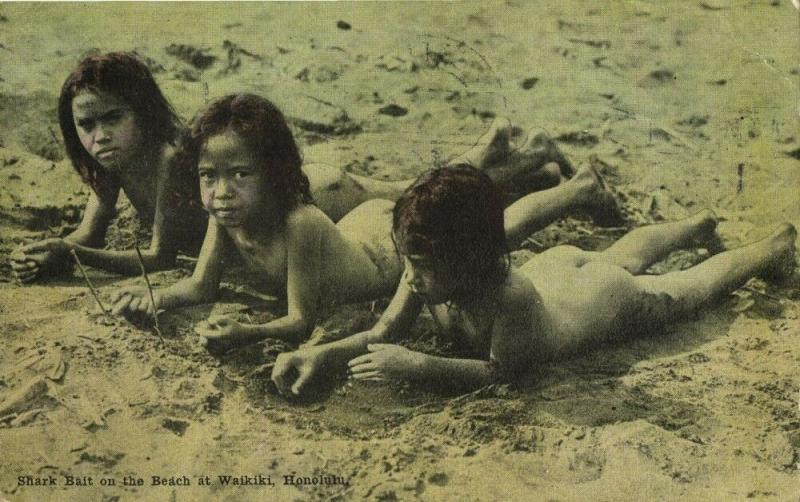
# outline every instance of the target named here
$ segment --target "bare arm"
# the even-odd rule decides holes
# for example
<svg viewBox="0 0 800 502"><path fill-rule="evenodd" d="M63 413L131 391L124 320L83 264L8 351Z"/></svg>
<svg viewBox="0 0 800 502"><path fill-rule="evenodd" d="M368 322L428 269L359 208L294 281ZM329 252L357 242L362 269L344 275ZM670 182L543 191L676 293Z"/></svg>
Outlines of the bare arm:
<svg viewBox="0 0 800 502"><path fill-rule="evenodd" d="M206 235L199 255L197 264L192 276L164 289L160 294L161 301L159 307L165 309L171 309L189 305L211 302L216 299L219 289L219 284L224 268L224 259L226 255L226 236L224 230L215 221L212 216L209 220Z"/></svg>
<svg viewBox="0 0 800 502"><path fill-rule="evenodd" d="M287 296L288 310L287 315L263 324L245 324L226 317L213 319L195 326L195 331L207 340L207 349L214 352L224 351L232 347L252 344L267 338L274 338L295 341L303 340L310 334L316 320L319 301L321 260L321 231L317 218L323 215L301 209L296 213L289 216L286 226L287 269Z"/></svg>
<svg viewBox="0 0 800 502"><path fill-rule="evenodd" d="M387 378L412 381L437 387L466 389L485 386L498 380L498 373L494 364L485 360L439 357L413 351L399 345L382 343L371 343L366 347L369 352L352 359L348 363L353 378L364 380L382 380Z"/></svg>
<svg viewBox="0 0 800 502"><path fill-rule="evenodd" d="M177 252L174 227L181 223L167 218L169 198L167 193L171 155L169 151L164 154L158 167L156 187L157 191L154 218L152 226L152 236L149 248L141 250L142 259L145 269L149 271L166 269L174 265ZM137 275L141 273L139 259L134 249L121 251L98 249L90 244L85 245L80 241L71 240L69 237L65 239L75 251L84 264L125 275ZM107 221L103 231L109 225Z"/></svg>
<svg viewBox="0 0 800 502"><path fill-rule="evenodd" d="M423 306L422 300L410 291L405 282L401 282L390 304L374 327L370 330L327 344L305 348L278 356L272 374L272 378L279 390L284 393L299 394L306 383L320 371L329 372L344 368L347 361L356 356L367 352L369 345L396 339L408 332Z"/></svg>
<svg viewBox="0 0 800 502"><path fill-rule="evenodd" d="M243 325L245 340L252 343L267 338L277 338L297 342L305 340L310 334L317 319L321 285L322 253L323 215L307 208L303 208L287 217L286 230L287 260L287 315L261 325Z"/></svg>
<svg viewBox="0 0 800 502"><path fill-rule="evenodd" d="M73 248L83 264L117 273L122 275L131 276L139 275L141 271L140 262L135 250L128 250L122 251L98 249L79 245L69 245L68 250ZM141 250L142 260L146 271L164 270L174 265L177 252L173 249L165 249L151 245L148 249Z"/></svg>
<svg viewBox="0 0 800 502"><path fill-rule="evenodd" d="M100 199L94 191L92 191L87 202L83 218L77 229L63 239L75 245L79 245L93 247L101 247L104 243L107 229L110 222L115 215L115 208L116 200L119 192L118 189L113 197L106 200Z"/></svg>
<svg viewBox="0 0 800 502"><path fill-rule="evenodd" d="M418 353L421 357L418 373L410 379L440 387L478 388L498 381L498 374L493 364L488 361L473 359L462 359L439 357Z"/></svg>
<svg viewBox="0 0 800 502"><path fill-rule="evenodd" d="M108 225L115 213L115 206L120 188L117 181L109 179L107 185L99 188L100 196L93 192L88 201L83 220L77 230L63 239L50 239L27 246L21 250L21 256L14 260L21 264L27 263L29 267L46 268L51 264L56 267L68 260L70 250L74 250L81 261L87 265L125 275L138 275L141 270L138 256L135 250L118 251L98 249L103 243ZM142 260L146 270L160 270L173 266L177 251L174 227L182 223L166 217L169 203L168 190L169 172L172 152L170 147L166 147L165 152L161 154L156 174L156 186L157 190L151 244L149 248L142 250Z"/></svg>
<svg viewBox="0 0 800 502"><path fill-rule="evenodd" d="M400 339L409 331L420 312L424 304L420 298L412 293L405 283L401 282L391 302L378 321L372 329L337 341L318 346L328 353L328 360L336 367L343 367L347 361L358 355L368 351L368 345L372 344L385 343Z"/></svg>
<svg viewBox="0 0 800 502"><path fill-rule="evenodd" d="M287 315L263 324L247 324L238 322L228 318L216 319L203 326L197 326L196 331L208 341L207 347L212 351L223 351L234 346L248 345L269 338L274 338L297 342L305 340L312 331L317 319L320 300L322 260L326 258L322 255L322 250L325 228L330 223L326 216L315 208L300 208L288 216L285 230L287 261Z"/></svg>
<svg viewBox="0 0 800 502"><path fill-rule="evenodd" d="M226 245L224 232L212 217L209 220L206 234L195 269L192 276L166 288L153 291L156 304L155 308L168 310L184 306L210 302L216 298L219 287L219 283L223 270L226 251ZM131 315L145 312L152 314L153 310L147 290L143 287L134 287L121 290L115 295L112 310L115 314Z"/></svg>
<svg viewBox="0 0 800 502"><path fill-rule="evenodd" d="M81 246L94 247L103 245L108 225L115 214L115 205L120 189L116 186L103 187L104 197L99 197L93 190L89 196L82 220L77 229L64 238L50 238L23 247L11 254L11 265L14 272L21 282L29 282L40 276L56 274L66 270L72 270L65 264L72 263L68 253L71 248Z"/></svg>
<svg viewBox="0 0 800 502"><path fill-rule="evenodd" d="M439 387L471 389L514 377L528 369L531 359L533 340L531 333L535 313L531 306L532 298L518 288L506 288L501 306L492 314L491 351L489 360L438 357L409 350L401 346L388 344L372 344L368 346L370 352L351 360L349 365L354 378L363 379L378 379L389 378L409 380Z"/></svg>

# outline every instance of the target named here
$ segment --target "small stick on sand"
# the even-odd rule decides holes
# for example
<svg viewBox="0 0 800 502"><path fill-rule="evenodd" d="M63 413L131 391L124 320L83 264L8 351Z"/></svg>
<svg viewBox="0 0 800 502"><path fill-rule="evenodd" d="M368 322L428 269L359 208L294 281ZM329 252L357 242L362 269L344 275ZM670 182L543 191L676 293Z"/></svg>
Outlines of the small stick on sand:
<svg viewBox="0 0 800 502"><path fill-rule="evenodd" d="M776 302L781 303L781 298L775 296L748 286L743 286L741 289L745 290L752 293L759 295Z"/></svg>
<svg viewBox="0 0 800 502"><path fill-rule="evenodd" d="M77 255L74 249L71 249L70 252L79 269L83 276L90 290L101 310L104 315L109 313L100 300L96 290L90 280Z"/></svg>
<svg viewBox="0 0 800 502"><path fill-rule="evenodd" d="M148 290L151 303L153 310L154 330L164 344L164 339L160 329L158 318L157 308L155 304L153 290L147 274L145 268L140 250L137 242L135 242L134 246L140 266L141 272Z"/></svg>

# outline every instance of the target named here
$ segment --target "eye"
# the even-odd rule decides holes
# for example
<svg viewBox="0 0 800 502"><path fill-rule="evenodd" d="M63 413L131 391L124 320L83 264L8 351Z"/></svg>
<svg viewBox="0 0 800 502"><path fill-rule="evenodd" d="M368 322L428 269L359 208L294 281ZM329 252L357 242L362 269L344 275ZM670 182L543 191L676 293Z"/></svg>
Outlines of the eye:
<svg viewBox="0 0 800 502"><path fill-rule="evenodd" d="M77 126L82 130L86 132L90 131L94 128L95 124L93 120L87 119L81 119L77 121Z"/></svg>
<svg viewBox="0 0 800 502"><path fill-rule="evenodd" d="M420 271L429 272L433 270L434 268L433 262L431 260L423 258L414 258L409 259L410 264L415 270Z"/></svg>
<svg viewBox="0 0 800 502"><path fill-rule="evenodd" d="M115 124L119 122L122 118L123 116L122 112L112 112L104 117L106 122L110 124Z"/></svg>
<svg viewBox="0 0 800 502"><path fill-rule="evenodd" d="M252 175L253 174L249 171L245 170L238 170L234 172L234 178L238 180L243 179Z"/></svg>
<svg viewBox="0 0 800 502"><path fill-rule="evenodd" d="M207 170L200 170L199 173L199 177L202 181L206 182L213 181L215 178L215 174L213 171Z"/></svg>

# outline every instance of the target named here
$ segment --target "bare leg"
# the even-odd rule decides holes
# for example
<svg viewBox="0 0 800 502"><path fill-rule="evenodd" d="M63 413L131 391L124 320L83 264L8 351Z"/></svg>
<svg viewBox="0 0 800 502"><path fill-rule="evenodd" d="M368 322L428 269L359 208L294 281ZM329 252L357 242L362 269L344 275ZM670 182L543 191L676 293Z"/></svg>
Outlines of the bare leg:
<svg viewBox="0 0 800 502"><path fill-rule="evenodd" d="M399 180L381 180L349 173L340 168L320 163L313 163L302 166L309 179L312 195L318 207L334 221L338 221L351 211L368 200L377 199L396 200L414 182L415 178ZM464 162L480 168L489 165L495 165L504 159L508 159L510 148L509 140L512 130L509 120L500 118L494 121L487 132L481 136L475 146L450 163ZM534 177L534 182L548 187L560 182L560 175L553 176L552 169L543 172L538 178ZM520 172L520 167L512 171L498 168L494 170L496 182L511 184L511 174ZM535 166L526 169L537 170ZM506 174L509 179L503 179Z"/></svg>
<svg viewBox="0 0 800 502"><path fill-rule="evenodd" d="M558 246L534 257L518 270L533 282L542 299L542 304L552 322L550 342L555 354L563 354L584 347L587 342L601 342L619 338L622 334L648 334L670 323L687 319L700 309L712 305L756 275L779 279L787 277L794 270L796 229L785 223L768 237L746 246L718 254L690 269L655 276L645 275L635 276L618 265L602 258L604 253L588 253L569 246ZM653 229L661 229L666 225L655 225Z"/></svg>
<svg viewBox="0 0 800 502"><path fill-rule="evenodd" d="M541 165L548 162L554 162L560 166L560 173L565 179L569 179L574 175L576 170L572 164L558 148L556 144L548 135L543 132L534 133L530 132L522 146L512 151L511 156L511 164L524 163L530 165Z"/></svg>
<svg viewBox="0 0 800 502"><path fill-rule="evenodd" d="M449 166L463 163L471 165L479 169L485 169L497 163L508 156L511 151L510 141L514 131L512 125L508 119L500 117L493 120L493 121L486 133L481 136L473 147L448 162Z"/></svg>
<svg viewBox="0 0 800 502"><path fill-rule="evenodd" d="M689 315L698 309L718 301L753 277L759 275L774 279L783 279L793 272L795 264L795 243L798 231L790 224L786 223L782 225L768 237L751 244L715 255L697 266L682 271L672 272L658 276L639 276L634 279L648 292L659 294L666 293L675 301L678 312L673 313L683 316Z"/></svg>
<svg viewBox="0 0 800 502"><path fill-rule="evenodd" d="M700 244L713 238L717 222L716 215L710 210L706 209L684 219L672 222L641 227L634 230L627 234L607 249L601 253L601 259L619 265L635 275L643 273L649 266L663 259L673 251L690 247Z"/></svg>
<svg viewBox="0 0 800 502"><path fill-rule="evenodd" d="M587 211L594 216L599 215L605 218L608 214L614 214L619 218L612 223L622 220L620 211L612 194L607 190L598 173L590 166L581 169L569 180L553 188L529 194L509 206L504 212L506 234L509 245L512 249L520 244L527 236L557 220L580 211Z"/></svg>
<svg viewBox="0 0 800 502"><path fill-rule="evenodd" d="M575 173L575 169L550 138L544 133L530 134L520 146L511 145L511 140L515 130L506 118L496 118L487 132L481 136L475 146L448 162L449 165L467 163L485 171L501 189L517 198L532 192L553 187L565 179L571 178ZM558 166L557 170L548 169L544 171L544 167L552 167L553 162Z"/></svg>
<svg viewBox="0 0 800 502"><path fill-rule="evenodd" d="M490 126L488 131L480 137L475 145L466 152L452 160L448 164L467 163L485 171L511 201L532 192L554 187L574 174L574 169L552 140L543 134L530 135L521 147L513 147L510 141L514 131L509 121L503 118L496 118ZM319 208L333 220L337 221L360 204L371 199L396 200L415 179L408 179L393 181L376 179L348 173L342 169L318 163L304 165L303 169L310 181L312 195Z"/></svg>
<svg viewBox="0 0 800 502"><path fill-rule="evenodd" d="M415 180L411 179L397 181L377 180L348 173L342 169L319 163L303 165L303 170L309 179L311 192L317 206L329 217L334 221L339 220L362 203L374 199L384 199L395 200Z"/></svg>
<svg viewBox="0 0 800 502"><path fill-rule="evenodd" d="M409 179L393 181L375 179L357 175L323 164L315 163L304 166L303 169L309 179L312 196L317 206L334 221L338 221L351 211L366 201L375 199L396 200L416 179ZM529 176L530 183L545 188L557 186L561 180L560 169L558 165L551 163L544 166Z"/></svg>

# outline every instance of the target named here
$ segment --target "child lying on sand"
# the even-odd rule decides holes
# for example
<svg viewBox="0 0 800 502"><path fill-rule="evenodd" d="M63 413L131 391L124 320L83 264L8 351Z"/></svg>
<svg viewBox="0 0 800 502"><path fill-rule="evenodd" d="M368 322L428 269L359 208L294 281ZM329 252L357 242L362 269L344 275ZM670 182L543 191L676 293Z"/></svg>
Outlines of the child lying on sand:
<svg viewBox="0 0 800 502"><path fill-rule="evenodd" d="M61 91L58 107L60 125L68 155L75 169L92 190L79 228L64 238L52 238L23 247L10 256L12 268L20 282L30 282L36 278L68 270L69 252L73 248L84 264L128 275L141 273L135 250L113 251L102 249L107 228L115 213L115 206L120 190L124 191L142 220L152 224L151 246L141 254L146 269L162 269L172 266L179 247L196 252L202 239L205 216L200 205L193 203L194 184L169 169L181 128L180 121L158 87L146 65L130 54L111 53L84 59L65 81Z"/></svg>
<svg viewBox="0 0 800 502"><path fill-rule="evenodd" d="M708 209L684 220L636 229L602 252L588 252L569 246L558 246L532 258L518 270L510 268L504 234L503 211L497 190L483 173L465 165L435 170L422 176L398 201L393 212L393 235L404 264L404 274L393 299L374 329L331 343L279 355L271 375L280 392L299 394L307 382L318 373L347 365L354 379L407 379L456 387L485 385L500 379L514 379L539 362L557 359L593 342L621 339L624 333L650 332L665 324L687 318L691 313L716 301L757 274L780 279L794 269L796 229L786 223L764 240L716 255L691 269L657 276L641 275L648 267L675 250L700 243L713 237L717 220ZM404 336L425 305L444 329L453 330L480 355L480 359L442 358L416 352L388 343Z"/></svg>
<svg viewBox="0 0 800 502"><path fill-rule="evenodd" d="M391 293L400 277L402 266L391 239L391 217L394 203L384 200L372 200L359 205L336 224L313 204L308 180L301 168L301 157L282 113L268 100L252 95L231 95L212 103L194 119L180 157L198 168L202 203L210 215L206 236L195 271L191 277L172 286L155 292L156 309L166 309L212 301L216 296L226 253L237 251L266 291L287 296L288 314L265 324L244 324L225 318L199 326L197 331L207 339L209 349L218 350L253 343L266 338L279 338L298 341L307 338L314 326L321 306L374 299ZM589 209L606 216L618 208L594 171L586 169L555 188L529 195L509 208L509 240L520 241L539 225L545 225L573 210ZM128 316L151 314L154 307L145 288L126 288L115 295L113 311ZM519 220L517 207L525 207L526 221Z"/></svg>
<svg viewBox="0 0 800 502"><path fill-rule="evenodd" d="M159 88L147 66L134 55L126 53L109 53L85 58L64 82L59 100L59 121L67 152L75 169L92 189L81 224L76 230L64 238L54 238L22 247L11 256L12 271L22 283L68 270L69 250L74 249L83 263L127 275L140 274L138 259L134 251L114 251L102 249L107 228L116 211L115 206L120 190L126 194L143 222L152 226L151 247L141 253L146 270L172 268L179 248L194 255L199 250L207 225L197 192L198 184L194 167L183 170L175 158L176 143L182 132L182 124ZM492 176L500 185L530 191L556 185L563 175L569 177L573 169L552 142L544 135L533 136L518 149L512 149L509 140L513 130L507 120L497 120L474 148L465 154L464 159L491 170ZM322 164L309 164L304 169L310 180L310 192L317 206L335 222L364 201L376 198L396 199L414 180L383 181L359 176Z"/></svg>

